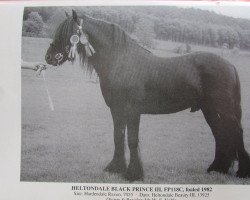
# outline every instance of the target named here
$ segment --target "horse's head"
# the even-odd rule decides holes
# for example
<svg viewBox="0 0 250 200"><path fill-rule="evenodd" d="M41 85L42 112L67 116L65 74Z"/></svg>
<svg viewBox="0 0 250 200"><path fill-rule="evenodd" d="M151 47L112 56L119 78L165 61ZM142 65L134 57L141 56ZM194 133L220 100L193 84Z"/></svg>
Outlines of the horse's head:
<svg viewBox="0 0 250 200"><path fill-rule="evenodd" d="M72 14L72 16L70 16L66 13L67 18L61 23L55 32L54 36L53 41L50 45L45 56L45 59L47 63L55 66L63 64L66 61L74 61L77 52L82 54L81 55L81 59L86 59L83 57L90 56L94 53L95 53L92 46L88 43L88 37L83 27L83 19L79 19L75 11L73 9Z"/></svg>

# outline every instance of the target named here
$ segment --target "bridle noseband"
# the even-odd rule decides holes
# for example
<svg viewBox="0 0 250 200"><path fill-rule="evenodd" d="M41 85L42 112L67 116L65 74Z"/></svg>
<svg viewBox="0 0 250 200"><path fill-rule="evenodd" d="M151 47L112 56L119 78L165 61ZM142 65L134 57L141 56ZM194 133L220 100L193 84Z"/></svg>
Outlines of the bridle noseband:
<svg viewBox="0 0 250 200"><path fill-rule="evenodd" d="M55 59L56 59L58 63L63 59L63 53L58 53L55 55ZM51 43L50 46L54 48L57 52L60 52L57 48L55 44L53 43Z"/></svg>

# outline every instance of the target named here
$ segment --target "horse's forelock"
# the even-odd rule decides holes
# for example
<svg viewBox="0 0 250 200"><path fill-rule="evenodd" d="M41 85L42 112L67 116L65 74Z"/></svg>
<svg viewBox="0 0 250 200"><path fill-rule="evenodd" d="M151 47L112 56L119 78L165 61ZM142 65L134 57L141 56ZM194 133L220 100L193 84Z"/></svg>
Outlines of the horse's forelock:
<svg viewBox="0 0 250 200"><path fill-rule="evenodd" d="M55 45L59 48L64 49L68 43L69 41L69 39L73 33L73 24L74 22L72 18L67 18L66 20L62 22L56 30L55 32L54 39L53 41Z"/></svg>

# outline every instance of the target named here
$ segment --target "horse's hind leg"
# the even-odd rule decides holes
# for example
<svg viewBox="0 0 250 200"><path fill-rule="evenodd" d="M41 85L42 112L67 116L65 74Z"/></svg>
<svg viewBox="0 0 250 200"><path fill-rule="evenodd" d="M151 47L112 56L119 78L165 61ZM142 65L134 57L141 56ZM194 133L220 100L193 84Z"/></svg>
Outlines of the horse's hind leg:
<svg viewBox="0 0 250 200"><path fill-rule="evenodd" d="M239 168L237 172L237 176L241 178L243 178L250 177L250 160L249 156L244 147L243 137L242 130L240 136L237 146L238 144L237 154L239 162Z"/></svg>
<svg viewBox="0 0 250 200"><path fill-rule="evenodd" d="M126 168L125 154L124 147L124 143L125 133L126 123L124 113L122 110L116 109L111 109L112 119L113 117L114 131L114 140L115 148L113 158L112 160L104 170L109 172L116 173L121 173L125 172Z"/></svg>
<svg viewBox="0 0 250 200"><path fill-rule="evenodd" d="M237 177L250 177L250 159L244 147L243 134L243 130L241 124L241 111L240 102L237 101L237 99L227 98L223 98L228 100L228 102L217 103L210 99L207 104L202 106L202 110L207 122L212 130L216 143L215 158L213 162L210 166L207 171L215 171L223 173L227 173L230 167L233 160L238 159L239 161L239 169L237 173Z"/></svg>
<svg viewBox="0 0 250 200"><path fill-rule="evenodd" d="M217 110L216 107L210 106L211 107L206 106L201 109L202 110L207 122L209 125L213 133L215 140L215 147L216 145L215 154L215 158L213 162L210 166L207 171L209 172L212 171L216 171L222 173L227 173L231 165L233 160L236 159L237 153L237 149L236 142L239 138L239 134L240 130L238 124L238 123L234 115L234 113L230 112L230 108L223 111L222 113L221 107Z"/></svg>
<svg viewBox="0 0 250 200"><path fill-rule="evenodd" d="M241 178L243 178L250 177L250 158L248 154L245 149L244 145L243 136L243 130L240 122L241 120L241 108L240 104L236 104L235 106L236 118L238 119L239 123L238 122L239 130L239 136L236 141L237 141L237 154L239 162L239 168L237 172L237 176Z"/></svg>

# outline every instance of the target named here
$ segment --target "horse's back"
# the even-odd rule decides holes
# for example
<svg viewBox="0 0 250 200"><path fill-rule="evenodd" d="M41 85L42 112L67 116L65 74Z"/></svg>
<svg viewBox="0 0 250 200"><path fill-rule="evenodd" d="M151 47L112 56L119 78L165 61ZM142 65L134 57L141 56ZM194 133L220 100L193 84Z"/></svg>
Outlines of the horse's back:
<svg viewBox="0 0 250 200"><path fill-rule="evenodd" d="M167 58L160 58L152 55L148 55L138 61L137 57L134 56L121 66L116 66L110 74L108 90L112 92L105 92L109 99L113 99L116 103L120 101L123 105L131 102L139 108L141 113L150 114L165 114L177 112L189 108L193 111L198 111L201 107L202 101L206 98L222 99L229 98L232 93L231 88L234 87L235 81L235 71L234 66L219 56L211 53L203 52L196 52L177 57ZM119 99L119 101L114 100L115 99Z"/></svg>
<svg viewBox="0 0 250 200"><path fill-rule="evenodd" d="M155 66L152 66L152 71L148 76L151 78L148 78L145 87L145 101L149 106L151 102L157 108L163 113L168 113L177 112L191 107L191 111L196 111L200 109L204 101L208 102L209 99L222 104L227 101L230 102L229 98L234 98L235 92L235 88L238 83L236 70L234 66L226 60L215 54L204 52L195 52L197 53L186 54L186 55L164 59L159 62L155 62Z"/></svg>

